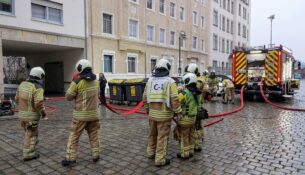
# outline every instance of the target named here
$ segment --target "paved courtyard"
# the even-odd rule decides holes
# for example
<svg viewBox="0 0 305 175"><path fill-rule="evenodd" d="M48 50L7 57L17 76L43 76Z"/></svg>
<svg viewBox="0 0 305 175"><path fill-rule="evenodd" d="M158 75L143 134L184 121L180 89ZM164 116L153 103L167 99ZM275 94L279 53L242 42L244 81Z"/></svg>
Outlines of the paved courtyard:
<svg viewBox="0 0 305 175"><path fill-rule="evenodd" d="M23 132L16 117L0 117L0 174L9 174L13 175L22 174L98 174L165 174L178 174L189 175L206 174L210 175L217 174L235 174L239 175L246 174L262 175L267 174L279 175L290 174L305 174L305 113L276 109L261 101L246 102L244 110L233 115L229 115L221 122L206 128L203 152L197 154L189 160L180 160L175 156L178 152L178 142L174 141L171 134L169 149L169 157L173 162L168 166L160 168L155 167L153 161L146 158L146 140L148 125L147 116L139 115L133 115L127 117L116 115L108 111L102 111L101 128L99 132L102 150L101 159L98 163L91 162L90 149L87 134L82 135L79 145L77 165L71 168L63 168L60 163L64 157L68 134L68 127L72 117L73 103L58 101L51 101L46 104L57 105L57 111L49 115L49 121L40 121L38 150L41 156L38 160L27 162L22 162L22 154ZM284 101L281 105L305 108L305 92L300 92L292 99ZM224 105L219 102L205 105L211 114L229 110L239 105ZM303 80L301 89L305 89ZM210 118L206 123L215 120Z"/></svg>

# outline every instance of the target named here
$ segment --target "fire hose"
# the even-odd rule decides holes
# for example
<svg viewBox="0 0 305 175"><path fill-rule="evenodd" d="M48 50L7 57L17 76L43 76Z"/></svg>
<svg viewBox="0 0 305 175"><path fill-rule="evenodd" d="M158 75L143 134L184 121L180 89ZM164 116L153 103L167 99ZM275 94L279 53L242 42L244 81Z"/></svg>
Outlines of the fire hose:
<svg viewBox="0 0 305 175"><path fill-rule="evenodd" d="M262 96L265 101L266 102L272 106L282 109L286 110L297 111L305 112L305 109L297 108L291 108L278 105L273 103L268 99L264 93L263 88L263 80L261 80L260 85L260 91Z"/></svg>

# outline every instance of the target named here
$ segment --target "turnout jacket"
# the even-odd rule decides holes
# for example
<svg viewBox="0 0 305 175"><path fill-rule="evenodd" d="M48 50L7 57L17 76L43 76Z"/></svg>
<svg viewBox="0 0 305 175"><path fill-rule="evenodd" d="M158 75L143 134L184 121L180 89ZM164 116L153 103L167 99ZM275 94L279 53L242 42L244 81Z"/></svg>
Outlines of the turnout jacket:
<svg viewBox="0 0 305 175"><path fill-rule="evenodd" d="M43 104L44 98L44 91L40 83L35 81L23 81L19 86L16 93L15 100L18 105L18 107L19 111L18 116L21 121L37 121L39 120L41 115L45 112L45 108Z"/></svg>
<svg viewBox="0 0 305 175"><path fill-rule="evenodd" d="M75 105L73 113L73 118L80 121L92 121L99 120L100 113L98 107L99 101L98 96L99 98L99 82L96 80L91 80L79 79L79 78L74 81L71 82L70 86L65 95L67 100L70 101L75 100Z"/></svg>
<svg viewBox="0 0 305 175"><path fill-rule="evenodd" d="M198 111L199 103L199 95L195 95L190 91L187 89L180 93L179 94L179 100L182 106L182 112L183 116L181 120L178 121L178 125L183 125L181 126L190 125L194 125Z"/></svg>

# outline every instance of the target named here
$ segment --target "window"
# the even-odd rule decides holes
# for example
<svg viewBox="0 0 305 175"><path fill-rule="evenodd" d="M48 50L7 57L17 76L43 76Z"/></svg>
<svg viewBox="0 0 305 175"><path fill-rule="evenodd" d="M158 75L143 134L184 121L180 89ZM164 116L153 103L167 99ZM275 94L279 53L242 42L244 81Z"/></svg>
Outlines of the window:
<svg viewBox="0 0 305 175"><path fill-rule="evenodd" d="M184 21L184 9L185 8L181 7L179 9L179 17L181 21Z"/></svg>
<svg viewBox="0 0 305 175"><path fill-rule="evenodd" d="M243 7L243 17L246 21L247 17L247 12L246 8Z"/></svg>
<svg viewBox="0 0 305 175"><path fill-rule="evenodd" d="M215 9L213 12L213 25L217 27L218 25L218 13Z"/></svg>
<svg viewBox="0 0 305 175"><path fill-rule="evenodd" d="M170 34L170 46L174 46L175 44L175 32L171 31Z"/></svg>
<svg viewBox="0 0 305 175"><path fill-rule="evenodd" d="M193 11L193 25L197 25L197 12L195 11Z"/></svg>
<svg viewBox="0 0 305 175"><path fill-rule="evenodd" d="M247 29L245 25L243 25L243 31L242 35L245 39L247 36L246 32L247 30Z"/></svg>
<svg viewBox="0 0 305 175"><path fill-rule="evenodd" d="M0 0L0 13L2 12L10 14L13 14L14 13L13 8L13 0Z"/></svg>
<svg viewBox="0 0 305 175"><path fill-rule="evenodd" d="M171 17L175 17L175 4L172 2L170 2L170 15Z"/></svg>
<svg viewBox="0 0 305 175"><path fill-rule="evenodd" d="M225 63L223 62L222 61L221 68L224 69L224 67Z"/></svg>
<svg viewBox="0 0 305 175"><path fill-rule="evenodd" d="M159 7L159 12L163 14L165 13L165 0L160 0Z"/></svg>
<svg viewBox="0 0 305 175"><path fill-rule="evenodd" d="M204 40L201 40L201 50L204 51L205 51L205 45Z"/></svg>
<svg viewBox="0 0 305 175"><path fill-rule="evenodd" d="M227 33L231 32L229 31L230 29L230 21L231 20L227 19Z"/></svg>
<svg viewBox="0 0 305 175"><path fill-rule="evenodd" d="M107 73L113 73L113 56L111 55L104 55L104 72Z"/></svg>
<svg viewBox="0 0 305 175"><path fill-rule="evenodd" d="M138 3L138 0L128 0L135 3Z"/></svg>
<svg viewBox="0 0 305 175"><path fill-rule="evenodd" d="M227 61L226 64L226 68L229 68L229 65Z"/></svg>
<svg viewBox="0 0 305 175"><path fill-rule="evenodd" d="M151 71L153 71L155 67L157 60L155 59L151 59Z"/></svg>
<svg viewBox="0 0 305 175"><path fill-rule="evenodd" d="M160 44L165 44L165 29L160 28L162 29L160 29L160 34L159 38Z"/></svg>
<svg viewBox="0 0 305 175"><path fill-rule="evenodd" d="M223 0L223 8L226 9L226 0Z"/></svg>
<svg viewBox="0 0 305 175"><path fill-rule="evenodd" d="M229 40L227 40L226 43L226 53L229 53Z"/></svg>
<svg viewBox="0 0 305 175"><path fill-rule="evenodd" d="M218 50L218 36L215 34L213 34L213 50Z"/></svg>
<svg viewBox="0 0 305 175"><path fill-rule="evenodd" d="M231 13L234 14L234 1L232 0L231 5Z"/></svg>
<svg viewBox="0 0 305 175"><path fill-rule="evenodd" d="M230 44L230 52L234 51L233 50L233 41L231 41Z"/></svg>
<svg viewBox="0 0 305 175"><path fill-rule="evenodd" d="M136 38L138 38L138 21L130 19L129 22L129 37Z"/></svg>
<svg viewBox="0 0 305 175"><path fill-rule="evenodd" d="M239 4L239 12L238 13L240 17L241 15L241 4Z"/></svg>
<svg viewBox="0 0 305 175"><path fill-rule="evenodd" d="M216 68L218 64L219 63L215 60L214 59L212 64L214 65L211 65L215 68Z"/></svg>
<svg viewBox="0 0 305 175"><path fill-rule="evenodd" d="M232 24L234 24L232 20L231 22L231 34L233 34L233 29L234 25Z"/></svg>
<svg viewBox="0 0 305 175"><path fill-rule="evenodd" d="M240 34L241 31L241 25L242 24L238 23L238 34L240 37L241 33Z"/></svg>
<svg viewBox="0 0 305 175"><path fill-rule="evenodd" d="M192 47L193 49L197 49L197 37L193 36L192 41Z"/></svg>
<svg viewBox="0 0 305 175"><path fill-rule="evenodd" d="M222 53L225 53L225 39L223 37L222 42Z"/></svg>
<svg viewBox="0 0 305 175"><path fill-rule="evenodd" d="M230 0L228 0L227 7L227 11L230 12L231 7L230 6L231 4Z"/></svg>
<svg viewBox="0 0 305 175"><path fill-rule="evenodd" d="M152 9L153 7L153 0L146 0L146 8L148 9Z"/></svg>
<svg viewBox="0 0 305 175"><path fill-rule="evenodd" d="M225 24L226 20L225 22L225 17L222 17L222 30L225 31Z"/></svg>
<svg viewBox="0 0 305 175"><path fill-rule="evenodd" d="M38 0L39 4L31 3L31 8L32 18L35 20L40 20L47 21L49 22L62 24L63 20L62 19L62 4L55 3L47 1L43 1L39 2Z"/></svg>
<svg viewBox="0 0 305 175"><path fill-rule="evenodd" d="M134 56L128 56L128 73L136 73L136 57Z"/></svg>
<svg viewBox="0 0 305 175"><path fill-rule="evenodd" d="M112 15L107 14L103 13L103 33L112 34Z"/></svg>
<svg viewBox="0 0 305 175"><path fill-rule="evenodd" d="M151 41L152 43L154 36L154 26L148 25L147 28L147 41Z"/></svg>
<svg viewBox="0 0 305 175"><path fill-rule="evenodd" d="M202 15L201 17L201 27L204 28L205 26L205 19Z"/></svg>

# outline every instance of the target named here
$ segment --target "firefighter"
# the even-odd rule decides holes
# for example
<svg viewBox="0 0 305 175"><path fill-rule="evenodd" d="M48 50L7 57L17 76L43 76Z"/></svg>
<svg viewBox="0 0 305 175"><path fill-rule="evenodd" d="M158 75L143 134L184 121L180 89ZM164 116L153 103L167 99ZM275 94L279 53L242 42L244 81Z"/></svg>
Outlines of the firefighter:
<svg viewBox="0 0 305 175"><path fill-rule="evenodd" d="M202 79L204 83L204 86L202 92L202 99L204 103L206 100L206 96L209 90L208 81L209 74L208 70L205 70L202 75Z"/></svg>
<svg viewBox="0 0 305 175"><path fill-rule="evenodd" d="M223 102L225 104L229 103L227 102L234 104L234 98L235 90L234 85L232 81L228 79L224 79L222 82L222 85L224 89L225 93L225 94Z"/></svg>
<svg viewBox="0 0 305 175"><path fill-rule="evenodd" d="M177 86L174 80L169 77L169 73L171 66L169 62L165 59L160 59L156 64L154 73L147 83L143 95L143 100L147 111L149 115L149 127L148 136L147 155L149 159L155 159L155 166L159 167L164 166L170 164L170 160L167 157L167 151L169 135L170 135L171 124L174 114L177 114L176 120L180 120L178 119L183 115L181 114L182 110L179 101Z"/></svg>
<svg viewBox="0 0 305 175"><path fill-rule="evenodd" d="M212 98L211 100L213 101L217 100L215 99L217 95L217 91L219 87L218 86L218 77L217 79L216 74L214 70L213 69L210 73L209 77L208 78L209 94L210 94Z"/></svg>
<svg viewBox="0 0 305 175"><path fill-rule="evenodd" d="M179 98L182 108L183 117L178 122L177 128L178 132L177 131L178 135L177 137L179 141L179 152L177 155L178 158L187 159L191 157L193 157L194 153L195 141L195 122L197 114L198 108L200 105L200 97L201 93L197 87L197 78L195 74L191 73L187 73L183 76L183 80L186 88L183 93L179 93Z"/></svg>
<svg viewBox="0 0 305 175"><path fill-rule="evenodd" d="M198 66L196 64L192 63L188 65L187 65L184 72L193 73L196 75L197 84L196 82L197 89L200 91L200 95L198 97L199 106L198 104L198 109L199 111L204 101L206 92L207 89L205 88L207 83L205 79L204 81L204 78L200 76L200 74L198 70ZM204 128L202 127L198 128L197 126L198 130L195 128L194 132L195 138L194 150L200 152L201 150L202 145L202 141L204 137ZM201 126L203 124L201 120L199 121Z"/></svg>
<svg viewBox="0 0 305 175"><path fill-rule="evenodd" d="M62 162L62 166L70 166L76 163L76 154L78 142L81 135L84 129L88 132L89 140L91 146L91 150L92 158L93 162L97 162L100 158L99 154L100 154L98 131L100 127L99 118L100 113L98 108L99 100L98 98L99 94L99 83L96 79L96 75L92 73L92 67L89 61L85 59L81 59L76 65L76 69L79 74L78 78L71 82L70 86L66 94L66 99L69 101L75 100L75 105L73 113L73 117L72 121L70 125L70 133L67 145L66 152L66 158Z"/></svg>
<svg viewBox="0 0 305 175"><path fill-rule="evenodd" d="M42 81L44 78L45 74L44 70L40 67L35 67L30 70L29 78L25 81L21 83L17 90L15 100L18 105L19 112L18 114L21 125L25 132L24 136L23 155L23 161L27 161L39 158L40 157L36 150L36 146L38 142L38 124L41 117L46 119L46 115L45 108L43 104L44 98L44 91Z"/></svg>

